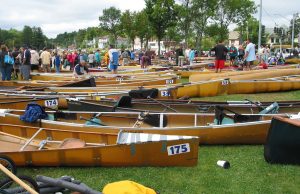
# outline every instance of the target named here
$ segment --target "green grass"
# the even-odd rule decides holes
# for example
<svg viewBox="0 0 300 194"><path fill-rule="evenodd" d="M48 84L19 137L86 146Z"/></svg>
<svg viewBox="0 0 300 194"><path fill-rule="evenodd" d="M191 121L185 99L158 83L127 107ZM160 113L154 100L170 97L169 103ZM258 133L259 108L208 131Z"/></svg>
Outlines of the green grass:
<svg viewBox="0 0 300 194"><path fill-rule="evenodd" d="M105 168L101 167L89 168L19 168L19 174L26 174L34 177L39 174L54 177L59 177L63 175L70 175L99 191L108 183L123 180L132 180L160 191L161 194L180 194L221 193L247 193L252 194L261 193L265 194L274 193L285 193L290 194L295 193L300 193L300 166L282 165L272 165L265 162L263 155L263 145L256 146L199 146L199 158L197 167L176 167L156 168L152 167L116 168ZM252 100L267 101L290 100L300 100L300 91L293 91L291 92L264 94L220 96L205 98L197 98L201 100L221 101L228 100L241 100L247 98ZM226 160L230 162L231 168L227 170L216 165L218 160Z"/></svg>
<svg viewBox="0 0 300 194"><path fill-rule="evenodd" d="M101 167L87 168L23 168L19 169L20 174L29 174L33 176L40 174L53 177L59 177L63 175L70 175L82 181L94 189L101 191L104 186L108 183L123 180L132 180L160 191L161 194L187 194L212 193L299 193L300 179L300 166L294 166L272 165L264 162L263 151L263 146L200 146L199 151L199 159L197 167L174 167L156 168L152 167L118 168L103 168ZM216 165L218 160L228 160L232 166L226 170Z"/></svg>

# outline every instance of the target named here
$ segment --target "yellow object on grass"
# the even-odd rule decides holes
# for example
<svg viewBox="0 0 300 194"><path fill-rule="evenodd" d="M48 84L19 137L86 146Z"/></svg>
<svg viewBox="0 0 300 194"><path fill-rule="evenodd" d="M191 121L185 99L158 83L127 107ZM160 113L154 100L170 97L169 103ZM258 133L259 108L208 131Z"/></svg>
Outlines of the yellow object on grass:
<svg viewBox="0 0 300 194"><path fill-rule="evenodd" d="M118 182L110 183L105 186L102 192L105 194L156 194L156 193L153 189L149 188L146 187L142 185L132 181L120 181Z"/></svg>

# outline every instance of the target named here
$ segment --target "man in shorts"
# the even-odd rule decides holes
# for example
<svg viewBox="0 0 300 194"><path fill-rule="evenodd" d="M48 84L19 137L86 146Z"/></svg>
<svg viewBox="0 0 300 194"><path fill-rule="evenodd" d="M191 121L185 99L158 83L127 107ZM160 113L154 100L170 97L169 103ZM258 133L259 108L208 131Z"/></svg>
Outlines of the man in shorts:
<svg viewBox="0 0 300 194"><path fill-rule="evenodd" d="M228 50L223 43L223 42L221 39L218 44L213 48L210 50L215 52L216 61L215 59L215 71L216 73L221 72L221 71L224 67L226 59L226 56L228 52Z"/></svg>
<svg viewBox="0 0 300 194"><path fill-rule="evenodd" d="M247 46L246 46L244 59L246 60L246 68L245 66L244 70L251 70L251 66L252 66L254 61L256 60L255 49L255 44L252 43L250 39L248 39L247 42Z"/></svg>
<svg viewBox="0 0 300 194"><path fill-rule="evenodd" d="M117 73L117 69L119 64L119 53L117 49L115 49L113 45L110 45L110 48L108 52L109 56L109 69L113 72L111 73L115 74Z"/></svg>

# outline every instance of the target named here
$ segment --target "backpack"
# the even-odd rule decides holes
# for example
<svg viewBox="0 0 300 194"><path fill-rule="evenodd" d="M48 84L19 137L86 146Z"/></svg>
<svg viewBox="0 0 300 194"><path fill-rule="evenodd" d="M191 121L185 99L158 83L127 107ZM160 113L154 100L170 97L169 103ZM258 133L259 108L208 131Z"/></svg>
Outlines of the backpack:
<svg viewBox="0 0 300 194"><path fill-rule="evenodd" d="M36 122L38 119L44 119L48 117L48 115L45 111L43 107L38 104L34 103L28 103L24 114L20 116L20 120L27 122L32 123Z"/></svg>
<svg viewBox="0 0 300 194"><path fill-rule="evenodd" d="M14 60L12 56L11 57L10 53L7 53L4 57L4 63L7 64L13 65L14 64Z"/></svg>
<svg viewBox="0 0 300 194"><path fill-rule="evenodd" d="M116 65L115 66L119 64L118 62L119 58L118 52L113 52L112 55L112 65Z"/></svg>

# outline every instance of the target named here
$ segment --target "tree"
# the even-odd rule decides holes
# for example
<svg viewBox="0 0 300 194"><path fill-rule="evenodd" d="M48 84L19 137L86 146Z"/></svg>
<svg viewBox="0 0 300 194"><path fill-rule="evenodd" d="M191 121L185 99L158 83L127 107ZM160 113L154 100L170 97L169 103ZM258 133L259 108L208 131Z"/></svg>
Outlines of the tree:
<svg viewBox="0 0 300 194"><path fill-rule="evenodd" d="M141 42L141 48L143 48L144 39L146 42L144 48L146 48L148 47L148 43L149 39L153 36L153 30L148 18L147 14L145 10L142 10L136 14L135 25L136 33L139 38Z"/></svg>
<svg viewBox="0 0 300 194"><path fill-rule="evenodd" d="M196 46L197 50L201 51L201 44L204 33L208 25L208 20L214 16L217 8L217 0L193 0L192 2L191 11L192 9L193 20L192 20L196 33Z"/></svg>
<svg viewBox="0 0 300 194"><path fill-rule="evenodd" d="M191 32L191 26L192 20L194 16L191 13L191 1L193 0L181 0L181 5L178 10L179 10L180 20L179 18L178 22L179 20L178 25L181 30L177 32L183 31L182 32L184 37L185 46L188 47L188 40L190 36Z"/></svg>
<svg viewBox="0 0 300 194"><path fill-rule="evenodd" d="M120 10L115 8L116 7L111 7L107 9L102 10L104 11L103 12L102 16L99 17L100 25L101 28L109 33L111 33L112 34L114 38L113 43L116 44L116 42L119 32L120 24L121 12Z"/></svg>
<svg viewBox="0 0 300 194"><path fill-rule="evenodd" d="M137 34L136 21L136 15L138 15L134 12L132 13L128 10L127 10L122 14L121 19L121 26L123 31L128 38L132 45L133 51L134 49L134 41Z"/></svg>
<svg viewBox="0 0 300 194"><path fill-rule="evenodd" d="M253 14L256 12L256 8L254 2L250 0L218 0L217 5L218 5L216 14L215 15L214 20L216 24L220 27L220 38L224 40L227 39L228 35L228 26L233 23L237 23L245 21L247 21L251 16Z"/></svg>
<svg viewBox="0 0 300 194"><path fill-rule="evenodd" d="M153 31L156 36L158 40L158 54L160 57L160 42L165 35L166 33L166 29L172 26L174 26L178 15L178 7L176 7L174 0L145 0L146 5L146 9L145 9L150 23L153 28Z"/></svg>
<svg viewBox="0 0 300 194"><path fill-rule="evenodd" d="M240 33L241 38L243 41L247 39L247 35L249 37L254 44L256 44L258 43L258 39L259 33L258 35L259 29L259 22L256 18L252 17L245 22L247 23L243 25L239 25L235 30L240 32L241 34ZM262 44L266 44L266 37L265 30L262 30L262 36L261 42ZM262 29L266 28L263 26L262 26ZM247 30L248 28L248 32Z"/></svg>
<svg viewBox="0 0 300 194"><path fill-rule="evenodd" d="M28 46L32 44L33 34L32 28L29 26L24 26L23 31L23 43L27 45Z"/></svg>
<svg viewBox="0 0 300 194"><path fill-rule="evenodd" d="M32 46L33 46L40 50L45 46L45 41L46 39L43 33L41 28L39 27L33 27L32 30Z"/></svg>

